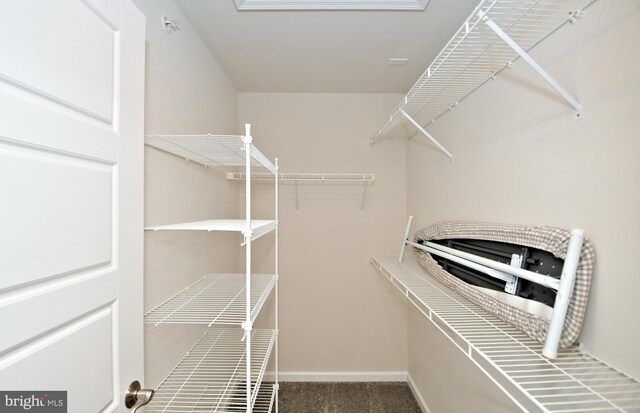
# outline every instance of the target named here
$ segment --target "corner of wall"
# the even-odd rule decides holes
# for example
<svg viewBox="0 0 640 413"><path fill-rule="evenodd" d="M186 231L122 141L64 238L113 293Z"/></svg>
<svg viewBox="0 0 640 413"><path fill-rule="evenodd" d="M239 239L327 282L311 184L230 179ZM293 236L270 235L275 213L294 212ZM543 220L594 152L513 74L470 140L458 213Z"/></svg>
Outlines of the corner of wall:
<svg viewBox="0 0 640 413"><path fill-rule="evenodd" d="M173 0L133 0L147 18L146 32L145 133L182 134L214 133L237 134L238 112L238 93L228 76ZM193 163L185 164L184 160L147 146L145 150L145 225L174 223L216 218L232 218L238 215L237 184L228 182L223 174ZM145 233L145 311L153 307L208 273L217 272L237 272L239 249L237 239L216 234L172 233ZM201 327L159 327L145 326L145 376L149 384L159 383L169 371L193 344L201 332ZM181 31L166 33L160 21L163 15L179 22Z"/></svg>

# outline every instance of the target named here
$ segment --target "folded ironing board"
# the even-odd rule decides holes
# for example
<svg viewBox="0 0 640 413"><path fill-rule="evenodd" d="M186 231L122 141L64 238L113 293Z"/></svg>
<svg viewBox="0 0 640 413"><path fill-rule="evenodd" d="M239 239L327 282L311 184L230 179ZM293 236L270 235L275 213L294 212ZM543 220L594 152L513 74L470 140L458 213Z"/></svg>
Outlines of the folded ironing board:
<svg viewBox="0 0 640 413"><path fill-rule="evenodd" d="M576 342L583 322L595 259L593 247L580 231L551 227L541 227L470 222L439 222L417 231L411 242L408 238L411 223L410 219L401 256L402 261L406 244L413 246L419 262L429 274L445 285L544 344L549 336L550 324L554 324L555 343L544 346L548 357L554 357L558 347L568 347Z"/></svg>

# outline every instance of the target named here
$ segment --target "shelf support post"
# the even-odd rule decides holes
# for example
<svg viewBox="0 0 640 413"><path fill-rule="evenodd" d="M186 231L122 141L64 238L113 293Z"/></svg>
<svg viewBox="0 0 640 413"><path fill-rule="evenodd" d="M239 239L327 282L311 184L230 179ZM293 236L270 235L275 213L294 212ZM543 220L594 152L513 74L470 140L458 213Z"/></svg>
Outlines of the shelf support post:
<svg viewBox="0 0 640 413"><path fill-rule="evenodd" d="M362 197L360 210L360 214L363 214L364 211L365 199L367 188L367 184L366 180L363 180L363 192Z"/></svg>
<svg viewBox="0 0 640 413"><path fill-rule="evenodd" d="M245 124L245 134L243 138L245 153L245 171L246 175L245 194L245 209L246 229L245 242L246 277L245 284L245 293L246 299L245 303L246 319L243 325L245 334L244 337L246 341L246 402L247 404L246 409L247 413L251 413L252 409L251 400L252 402L251 363L251 329L252 325L251 316L251 242L252 238L251 229L251 152L252 138L250 132L251 124Z"/></svg>
<svg viewBox="0 0 640 413"><path fill-rule="evenodd" d="M275 213L275 220L277 224L275 231L275 252L274 267L276 280L275 283L275 317L274 326L276 335L275 338L275 387L276 391L275 402L275 413L278 413L279 409L278 399L279 389L279 208L279 163L278 158L275 158L275 177L274 181L275 189L275 203L274 207Z"/></svg>
<svg viewBox="0 0 640 413"><path fill-rule="evenodd" d="M299 214L300 210L299 208L298 191L298 179L294 180L295 192L295 202L296 214Z"/></svg>
<svg viewBox="0 0 640 413"><path fill-rule="evenodd" d="M490 28L527 63L558 93L576 110L575 119L578 120L583 117L582 107L580 103L570 94L546 71L521 47L505 32L491 19L487 17L486 12L480 10L477 14L480 19Z"/></svg>
<svg viewBox="0 0 640 413"><path fill-rule="evenodd" d="M440 149L444 153L448 156L451 161L452 159L452 154L445 148L434 138L417 122L408 114L402 109L400 109L400 113L412 124L418 129L418 131L426 137Z"/></svg>
<svg viewBox="0 0 640 413"><path fill-rule="evenodd" d="M407 243L411 227L413 218L414 217L410 215L408 219L407 225L404 236L400 254L399 259L399 264L403 262L406 250Z"/></svg>

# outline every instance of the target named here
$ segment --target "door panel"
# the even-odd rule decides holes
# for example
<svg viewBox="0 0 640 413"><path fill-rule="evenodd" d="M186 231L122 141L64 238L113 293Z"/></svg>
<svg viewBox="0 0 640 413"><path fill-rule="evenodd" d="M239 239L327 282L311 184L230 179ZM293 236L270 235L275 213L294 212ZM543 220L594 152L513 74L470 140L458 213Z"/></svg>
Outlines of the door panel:
<svg viewBox="0 0 640 413"><path fill-rule="evenodd" d="M0 360L0 388L4 390L37 390L43 391L67 390L69 403L68 412L101 412L109 405L114 403L114 352L115 346L113 330L113 312L111 306L90 314L75 322L57 329L53 332L37 339ZM75 394L82 397L71 397Z"/></svg>
<svg viewBox="0 0 640 413"><path fill-rule="evenodd" d="M0 249L5 256L0 262L0 273L5 274L0 280L0 289L101 265L112 262L111 237L113 222L112 192L113 166L72 156L0 142L0 187L9 194L0 205L0 217L13 217L3 225L3 230L13 235L0 238Z"/></svg>
<svg viewBox="0 0 640 413"><path fill-rule="evenodd" d="M32 337L37 337L73 320L80 315L90 314L98 306L102 307L113 303L117 296L117 273L112 266L102 269L92 270L75 274L48 282L40 283L36 286L26 289L18 289L4 293L0 298L4 304L0 314L0 326L12 325L11 334L0 334L0 354L29 341ZM56 309L56 311L41 312L42 308Z"/></svg>
<svg viewBox="0 0 640 413"><path fill-rule="evenodd" d="M115 164L118 159L118 135L115 131L115 126L98 120L86 114L78 112L72 109L9 83L3 82L0 76L0 137L4 142L24 145L28 144L38 148L53 150L70 155L75 155L89 159L98 160Z"/></svg>
<svg viewBox="0 0 640 413"><path fill-rule="evenodd" d="M128 411L121 402L131 380L143 380L142 325L144 56L144 17L129 0L49 0L40 2L0 0L0 94L0 229L0 390L42 391L67 390L69 413Z"/></svg>
<svg viewBox="0 0 640 413"><path fill-rule="evenodd" d="M0 74L5 80L29 89L34 93L43 95L109 122L112 120L113 110L115 32L95 10L82 1L57 0L49 0L40 2L20 1L12 2L11 7L3 8L6 12L0 12L3 23L0 27L0 38L5 39L0 44ZM42 76L42 71L46 67L47 76ZM25 17L29 19L29 24L24 24Z"/></svg>

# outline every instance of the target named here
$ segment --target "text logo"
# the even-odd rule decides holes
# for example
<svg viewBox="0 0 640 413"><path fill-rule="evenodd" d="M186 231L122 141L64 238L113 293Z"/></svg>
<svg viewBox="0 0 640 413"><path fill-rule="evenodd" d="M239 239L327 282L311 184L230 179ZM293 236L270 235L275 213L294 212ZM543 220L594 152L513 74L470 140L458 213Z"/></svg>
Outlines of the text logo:
<svg viewBox="0 0 640 413"><path fill-rule="evenodd" d="M35 413L67 413L67 391L0 391L0 413L22 413L26 412Z"/></svg>

